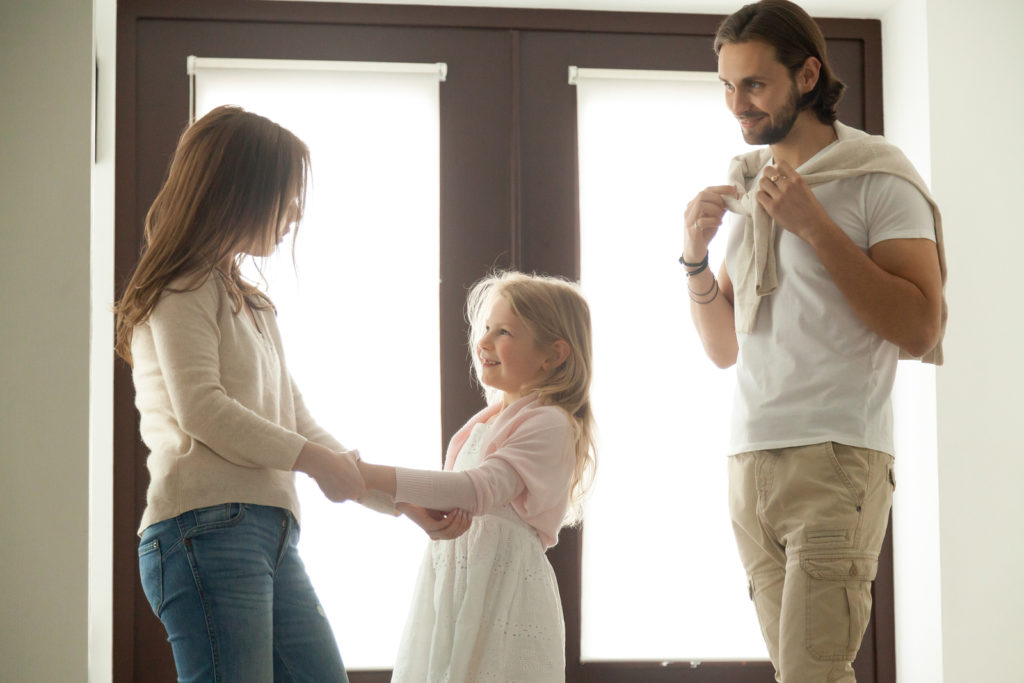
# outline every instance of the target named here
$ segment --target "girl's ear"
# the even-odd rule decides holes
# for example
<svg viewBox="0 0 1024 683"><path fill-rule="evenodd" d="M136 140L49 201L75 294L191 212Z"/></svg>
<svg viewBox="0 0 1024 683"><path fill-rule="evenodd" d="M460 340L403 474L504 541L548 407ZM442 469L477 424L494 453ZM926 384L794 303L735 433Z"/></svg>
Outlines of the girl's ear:
<svg viewBox="0 0 1024 683"><path fill-rule="evenodd" d="M548 355L543 364L543 369L548 370L558 369L567 359L570 351L568 343L564 340L559 339L552 344Z"/></svg>

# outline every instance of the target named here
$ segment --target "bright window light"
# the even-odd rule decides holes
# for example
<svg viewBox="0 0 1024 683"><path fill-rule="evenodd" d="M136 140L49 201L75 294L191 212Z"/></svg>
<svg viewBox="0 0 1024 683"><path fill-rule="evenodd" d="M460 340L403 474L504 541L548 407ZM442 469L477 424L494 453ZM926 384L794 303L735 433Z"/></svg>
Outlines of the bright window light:
<svg viewBox="0 0 1024 683"><path fill-rule="evenodd" d="M582 659L688 661L768 659L733 538L727 503L727 449L733 373L715 368L705 355L690 319L685 277L677 260L683 245L683 216L687 202L706 186L723 184L730 156L748 150L724 105L722 87L713 74L656 80L649 73L586 76L581 69L577 81L581 219L581 282L592 306L595 364L593 398L600 435L598 476L586 509L583 550ZM711 246L711 265L717 270L724 253L725 230Z"/></svg>
<svg viewBox="0 0 1024 683"><path fill-rule="evenodd" d="M312 151L313 183L295 247L295 269L292 264L292 241L288 239L262 269L276 307L290 368L316 420L348 447L359 448L366 460L422 468L438 468L441 461L439 347L439 73L395 73L368 71L303 70L299 61L292 69L195 69L195 108L197 117L221 104L236 104L280 123L304 140ZM300 552L330 619L347 667L354 669L391 669L427 536L407 519L393 519L351 503L330 504L310 479L297 477L303 514Z"/></svg>

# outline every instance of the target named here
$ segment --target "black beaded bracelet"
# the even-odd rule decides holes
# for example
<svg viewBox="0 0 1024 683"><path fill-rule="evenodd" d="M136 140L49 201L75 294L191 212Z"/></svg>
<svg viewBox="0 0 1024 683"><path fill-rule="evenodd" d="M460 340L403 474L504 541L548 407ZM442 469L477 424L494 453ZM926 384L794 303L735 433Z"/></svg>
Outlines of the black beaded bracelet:
<svg viewBox="0 0 1024 683"><path fill-rule="evenodd" d="M711 286L709 287L707 291L701 293L695 292L687 286L688 291L692 298L694 296L702 298L711 294L714 289L717 285L717 279L713 277L713 281Z"/></svg>
<svg viewBox="0 0 1024 683"><path fill-rule="evenodd" d="M713 291L713 294L710 299L703 301L696 298L693 292L689 292L689 298L695 303L699 305L706 305L712 303L717 298L720 291L717 280L716 278L713 282L712 288L709 293ZM705 296L706 295L698 295L700 296Z"/></svg>
<svg viewBox="0 0 1024 683"><path fill-rule="evenodd" d="M682 254L678 260L680 264L687 268L695 268L695 270L686 270L687 277L699 274L700 273L707 269L709 262L709 255L707 252L702 260L696 263L687 262Z"/></svg>

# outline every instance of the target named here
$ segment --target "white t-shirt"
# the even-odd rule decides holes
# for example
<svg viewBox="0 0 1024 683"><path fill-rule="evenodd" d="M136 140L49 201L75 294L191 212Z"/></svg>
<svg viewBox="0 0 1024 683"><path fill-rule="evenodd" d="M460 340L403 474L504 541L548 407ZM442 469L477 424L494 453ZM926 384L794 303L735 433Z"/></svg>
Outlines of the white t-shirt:
<svg viewBox="0 0 1024 683"><path fill-rule="evenodd" d="M730 454L831 441L893 453L891 393L900 350L867 328L856 315L810 246L793 233L782 229L777 244L778 289L762 299L753 333L738 333L737 383L732 416ZM935 238L933 213L926 199L911 183L890 174L870 174L817 185L811 189L835 222L863 250L885 240L899 238ZM733 215L726 257L729 272L736 272L735 258L746 217Z"/></svg>

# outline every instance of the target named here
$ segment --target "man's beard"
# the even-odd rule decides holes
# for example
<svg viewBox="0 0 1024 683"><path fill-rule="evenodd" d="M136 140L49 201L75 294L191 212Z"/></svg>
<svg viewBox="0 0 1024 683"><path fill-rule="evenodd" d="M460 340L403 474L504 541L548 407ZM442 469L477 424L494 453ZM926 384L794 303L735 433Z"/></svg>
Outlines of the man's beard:
<svg viewBox="0 0 1024 683"><path fill-rule="evenodd" d="M768 117L769 123L768 127L760 131L750 130L744 130L743 135L746 142L753 145L769 145L779 143L787 137L792 129L799 114L798 104L801 98L794 82L792 86L790 99L784 106L772 115Z"/></svg>

